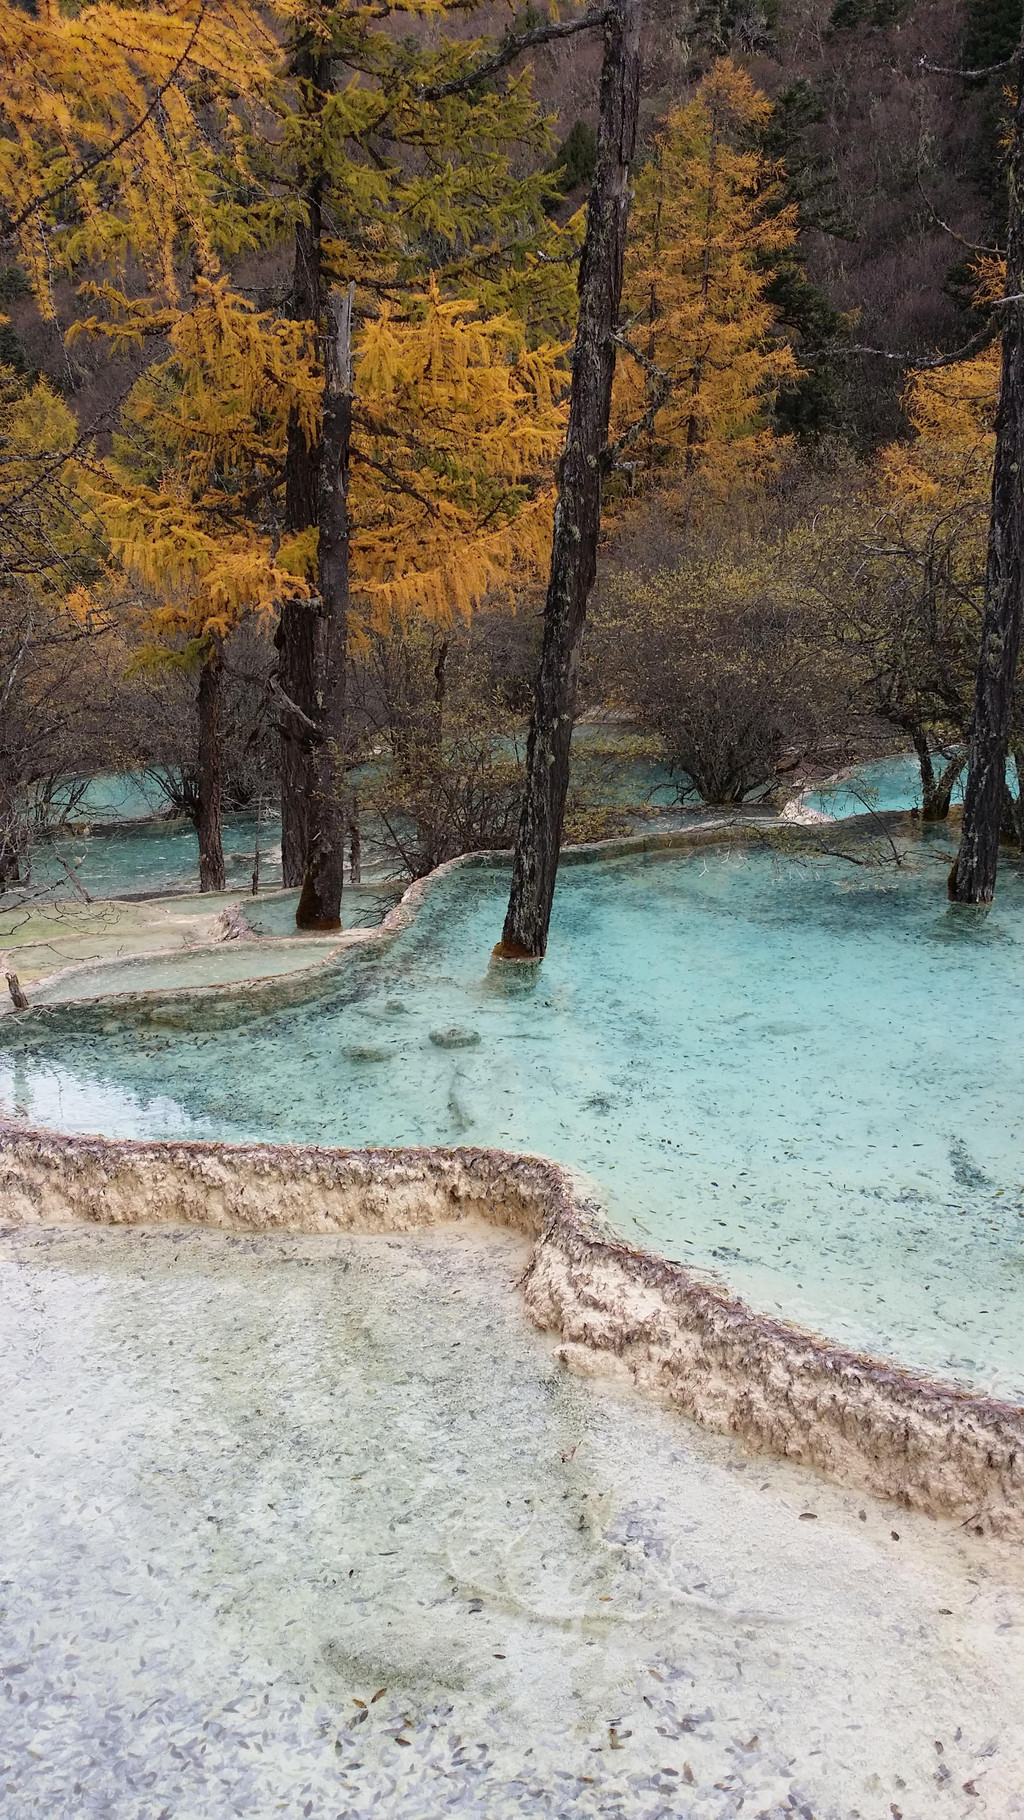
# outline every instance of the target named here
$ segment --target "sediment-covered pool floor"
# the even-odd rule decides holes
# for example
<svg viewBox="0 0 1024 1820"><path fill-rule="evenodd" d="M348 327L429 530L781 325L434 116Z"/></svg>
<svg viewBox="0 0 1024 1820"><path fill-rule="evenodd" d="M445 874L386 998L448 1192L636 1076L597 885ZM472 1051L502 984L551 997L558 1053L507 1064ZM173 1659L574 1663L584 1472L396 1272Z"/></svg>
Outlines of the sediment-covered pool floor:
<svg viewBox="0 0 1024 1820"><path fill-rule="evenodd" d="M1008 868L993 912L980 916L946 907L947 841L899 835L893 846L875 835L841 855L751 846L639 855L563 868L548 956L541 969L487 968L509 881L504 869L461 867L431 887L414 921L386 953L353 952L323 970L306 1000L277 1010L239 999L215 1018L180 1001L169 1017L111 1005L108 1013L63 1012L55 1023L5 1018L0 1035L0 1111L66 1131L348 1146L466 1144L540 1153L587 1172L626 1237L716 1277L757 1310L997 1399L1024 1401L1024 1102L1020 1090L1024 882Z"/></svg>
<svg viewBox="0 0 1024 1820"><path fill-rule="evenodd" d="M119 1820L274 1816L603 1816L639 1820L808 1815L820 1820L931 1820L937 1814L1007 1820L1024 1812L1024 1585L1019 1551L827 1485L810 1473L744 1453L610 1381L570 1376L524 1319L513 1289L527 1252L518 1238L472 1226L398 1237L235 1236L201 1231L26 1229L3 1236L0 1405L3 1409L0 1784L8 1820L63 1814Z"/></svg>

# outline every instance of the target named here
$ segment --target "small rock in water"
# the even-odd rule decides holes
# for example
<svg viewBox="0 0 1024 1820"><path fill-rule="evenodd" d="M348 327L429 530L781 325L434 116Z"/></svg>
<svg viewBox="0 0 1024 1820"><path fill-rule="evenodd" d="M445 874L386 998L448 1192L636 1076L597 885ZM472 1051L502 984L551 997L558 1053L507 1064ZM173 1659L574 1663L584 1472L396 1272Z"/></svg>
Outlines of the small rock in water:
<svg viewBox="0 0 1024 1820"><path fill-rule="evenodd" d="M388 1047L369 1043L352 1043L344 1046L342 1052L348 1060L357 1062L372 1063L382 1062L388 1059L392 1052Z"/></svg>
<svg viewBox="0 0 1024 1820"><path fill-rule="evenodd" d="M391 998L385 1002L383 1009L387 1015L407 1015L409 1010L401 999Z"/></svg>
<svg viewBox="0 0 1024 1820"><path fill-rule="evenodd" d="M480 1032L466 1026L454 1025L446 1028L430 1031L430 1041L441 1048L454 1049L472 1046L480 1042Z"/></svg>

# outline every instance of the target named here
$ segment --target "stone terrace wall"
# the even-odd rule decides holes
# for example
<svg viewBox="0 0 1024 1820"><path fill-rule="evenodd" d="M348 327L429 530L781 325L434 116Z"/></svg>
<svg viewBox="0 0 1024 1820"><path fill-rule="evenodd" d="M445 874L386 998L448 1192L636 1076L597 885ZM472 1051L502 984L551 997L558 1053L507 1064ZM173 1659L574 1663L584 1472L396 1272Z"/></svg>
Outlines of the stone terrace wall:
<svg viewBox="0 0 1024 1820"><path fill-rule="evenodd" d="M532 1259L522 1285L527 1311L537 1326L558 1336L560 1358L575 1369L618 1371L714 1430L813 1467L838 1481L1008 1538L1024 1539L1024 1410L937 1384L755 1313L725 1291L699 1281L683 1267L616 1240L570 1172L544 1159L484 1149L333 1150L288 1146L133 1141L56 1135L0 1122L0 1220L9 1225L74 1221L116 1224L199 1223L236 1231L395 1232L476 1217L526 1233L534 1239Z"/></svg>

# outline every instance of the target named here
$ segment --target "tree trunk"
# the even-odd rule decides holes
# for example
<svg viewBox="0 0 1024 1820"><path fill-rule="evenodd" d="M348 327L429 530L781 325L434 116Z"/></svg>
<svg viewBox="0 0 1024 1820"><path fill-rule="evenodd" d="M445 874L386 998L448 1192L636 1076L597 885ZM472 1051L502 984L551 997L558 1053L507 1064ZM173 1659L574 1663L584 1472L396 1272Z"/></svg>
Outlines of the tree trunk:
<svg viewBox="0 0 1024 1820"><path fill-rule="evenodd" d="M937 781L933 795L930 810L926 807L923 816L924 820L946 820L949 814L953 790L963 771L966 759L962 756L948 761Z"/></svg>
<svg viewBox="0 0 1024 1820"><path fill-rule="evenodd" d="M450 651L450 637L446 634L441 641L434 669L435 689L434 695L438 736L439 740L443 730L443 720L447 686L447 664Z"/></svg>
<svg viewBox="0 0 1024 1820"><path fill-rule="evenodd" d="M1010 753L1013 759L1016 776L1016 790L1012 791L1008 783L1006 787L1011 803L1013 833L1010 838L1014 840L1019 847L1024 851L1024 743L1018 738L1011 737L1010 746Z"/></svg>
<svg viewBox="0 0 1024 1820"><path fill-rule="evenodd" d="M985 598L960 848L949 879L949 896L965 905L991 902L995 891L1007 753L1016 673L1024 615L1024 305L1014 301L1003 306L1001 393L997 418ZM1018 297L1024 284L1024 59L1018 67L1017 94L1009 176L1006 297Z"/></svg>
<svg viewBox="0 0 1024 1820"><path fill-rule="evenodd" d="M279 725L281 745L282 877L286 888L302 883L311 837L310 815L313 792L313 740L306 721L316 719L317 615L312 602L297 600L284 603L274 641L279 652L278 679L282 692L301 711L297 716L284 708ZM311 324L310 335L318 333L323 311L322 242L322 172L316 167L309 178L304 199L307 216L296 225L290 316ZM316 444L309 445L294 413L289 423L285 475L285 532L291 535L317 524L319 451ZM331 81L331 60L314 52L307 42L293 52L290 68L305 88L305 113L315 116L321 112Z"/></svg>
<svg viewBox="0 0 1024 1820"><path fill-rule="evenodd" d="M284 709L280 721L280 758L282 838L282 884L288 888L300 884L310 843L310 814L313 762L312 736L304 720ZM312 601L293 600L283 603L275 639L279 653L278 678L283 693L310 719L315 717L316 619Z"/></svg>
<svg viewBox="0 0 1024 1820"><path fill-rule="evenodd" d="M351 337L354 284L344 293L335 291L329 296L327 330L324 346L324 394L319 473L319 616L316 712L318 731L313 748L310 841L296 917L297 927L315 930L340 930L347 817L343 783L346 741L346 696L349 595L349 528L347 494L352 411L351 366Z"/></svg>
<svg viewBox="0 0 1024 1820"><path fill-rule="evenodd" d="M222 891L226 888L222 840L222 763L221 718L223 655L221 639L214 637L199 676L198 697L198 807L196 823L199 847L200 892Z"/></svg>
<svg viewBox="0 0 1024 1820"><path fill-rule="evenodd" d="M12 1001L16 1010L25 1010L29 1008L29 1002L22 989L18 975L14 972L6 972L5 978Z"/></svg>
<svg viewBox="0 0 1024 1820"><path fill-rule="evenodd" d="M10 886L20 882L19 859L19 849L21 828L15 805L14 792L0 797L0 894Z"/></svg>
<svg viewBox="0 0 1024 1820"><path fill-rule="evenodd" d="M545 953L554 891L569 775L570 746L587 604L596 573L603 473L606 457L629 200L629 164L634 149L639 93L639 49L641 0L619 0L607 26L601 84L598 156L579 275L580 310L574 353L568 431L560 466L541 659L535 686L535 705L527 749L525 792L514 857L511 892L502 938L494 953L503 958L540 959Z"/></svg>
<svg viewBox="0 0 1024 1820"><path fill-rule="evenodd" d="M945 759L937 775L935 765L935 758L930 749L926 733L915 725L910 731L919 763L922 791L922 821L932 823L948 820L953 788L964 766L964 758Z"/></svg>

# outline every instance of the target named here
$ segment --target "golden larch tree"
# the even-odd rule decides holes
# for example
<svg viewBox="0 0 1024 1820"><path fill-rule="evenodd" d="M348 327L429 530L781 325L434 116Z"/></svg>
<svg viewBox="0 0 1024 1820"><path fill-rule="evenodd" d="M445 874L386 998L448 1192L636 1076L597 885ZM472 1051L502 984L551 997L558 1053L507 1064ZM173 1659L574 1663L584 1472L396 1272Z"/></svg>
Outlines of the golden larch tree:
<svg viewBox="0 0 1024 1820"><path fill-rule="evenodd" d="M767 418L778 387L798 373L793 351L778 333L776 313L767 296L774 258L796 240L796 211L780 205L780 170L758 149L757 135L770 116L772 106L743 70L726 57L715 64L688 105L671 109L636 180L624 293L625 347L632 357L621 360L616 384L615 421L619 435L641 422L645 432L634 440L633 455L644 469L670 475L704 473L718 482L763 460L773 444Z"/></svg>

